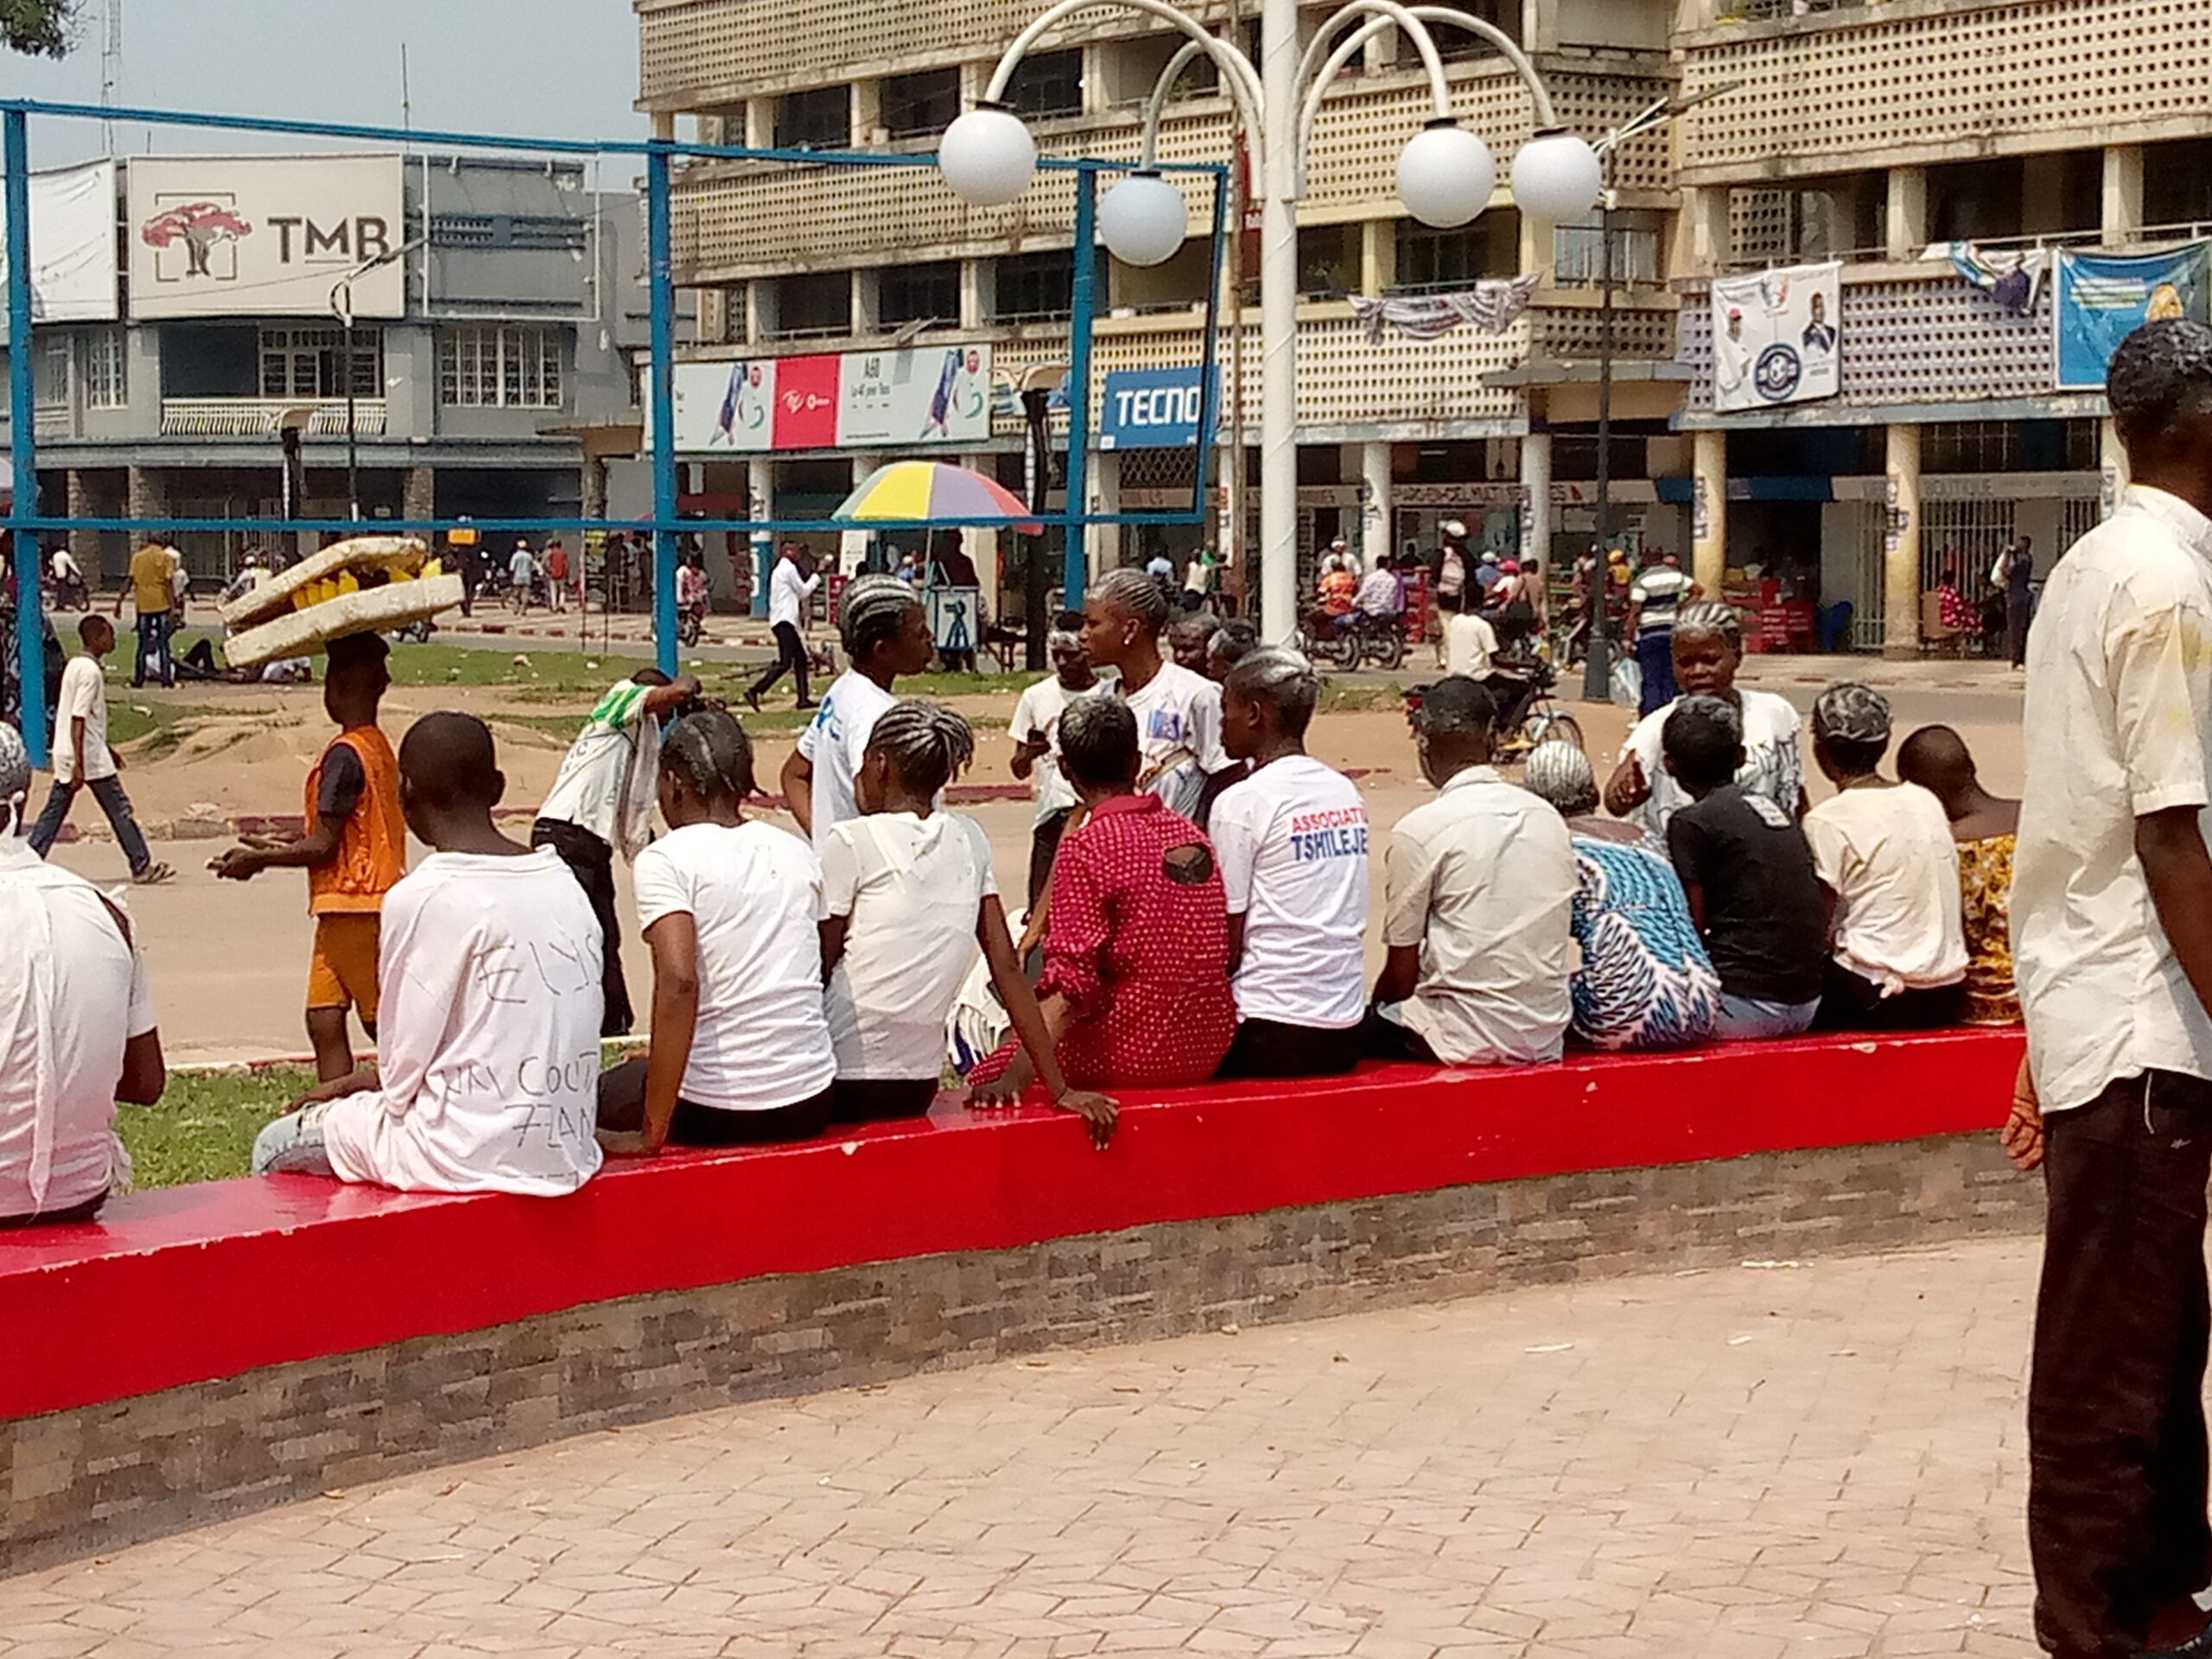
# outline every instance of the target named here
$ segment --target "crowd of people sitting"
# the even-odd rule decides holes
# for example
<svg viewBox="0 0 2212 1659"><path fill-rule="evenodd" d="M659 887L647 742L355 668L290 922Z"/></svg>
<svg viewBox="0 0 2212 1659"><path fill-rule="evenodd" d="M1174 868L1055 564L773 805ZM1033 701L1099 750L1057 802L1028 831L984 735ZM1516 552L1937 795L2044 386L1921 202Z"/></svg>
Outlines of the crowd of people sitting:
<svg viewBox="0 0 2212 1659"><path fill-rule="evenodd" d="M1808 810L1796 709L1735 681L1742 640L1727 607L1685 605L1672 632L1679 696L1638 723L1604 789L1580 747L1539 745L1516 783L1492 764L1499 706L1482 678L1456 672L1421 689L1409 715L1421 774L1436 791L1374 848L1361 788L1306 747L1323 683L1306 658L1204 615L1176 617L1160 583L1132 569L1106 574L1051 639L1053 674L1026 692L1013 718L1013 768L1037 793L1025 927L1016 938L982 827L943 803L976 744L957 713L897 690L931 655L924 607L896 577L861 578L844 593L840 625L850 665L827 691L780 779L800 837L747 815L757 784L746 729L685 679L640 672L594 708L526 846L494 824L505 789L488 727L461 712L418 719L394 752L375 724L386 676L378 641L334 651L326 700L340 730L309 781L308 834L226 854L220 874L307 867L319 918L310 1011L324 1080L261 1133L253 1167L419 1190L573 1191L611 1154L813 1137L831 1125L921 1116L952 1071L984 1107L1040 1090L1108 1144L1121 1090L1238 1077L1342 1075L1369 1058L1465 1067L1554 1063L1570 1046L1644 1051L1823 1029L1895 1029L2016 1019L2004 917L2016 806L1981 790L1963 743L1943 727L1914 732L1886 778L1890 709L1866 685L1831 686L1813 707L1811 756L1836 792ZM84 882L43 863L22 830L31 775L20 741L0 729L0 1218L86 1215L124 1173L112 1103L159 1095L160 1041L124 916ZM630 1029L611 861L627 856L652 978L642 1053L603 1071L601 1038ZM1382 857L1380 974L1367 976L1371 858ZM377 1064L354 1071L343 1037L348 1005L376 1037ZM405 870L399 823L431 852Z"/></svg>

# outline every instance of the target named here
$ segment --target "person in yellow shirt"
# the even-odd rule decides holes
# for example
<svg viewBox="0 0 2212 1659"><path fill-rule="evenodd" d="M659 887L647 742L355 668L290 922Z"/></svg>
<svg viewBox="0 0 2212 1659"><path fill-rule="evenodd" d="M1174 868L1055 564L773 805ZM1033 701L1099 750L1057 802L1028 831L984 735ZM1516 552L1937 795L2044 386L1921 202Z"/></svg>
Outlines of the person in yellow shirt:
<svg viewBox="0 0 2212 1659"><path fill-rule="evenodd" d="M157 540L150 540L132 555L128 590L136 607L137 640L132 688L143 687L149 677L149 664L164 686L174 686L175 672L171 652L171 640L177 620L176 577L182 565L177 551ZM124 595L118 594L115 614L121 615Z"/></svg>

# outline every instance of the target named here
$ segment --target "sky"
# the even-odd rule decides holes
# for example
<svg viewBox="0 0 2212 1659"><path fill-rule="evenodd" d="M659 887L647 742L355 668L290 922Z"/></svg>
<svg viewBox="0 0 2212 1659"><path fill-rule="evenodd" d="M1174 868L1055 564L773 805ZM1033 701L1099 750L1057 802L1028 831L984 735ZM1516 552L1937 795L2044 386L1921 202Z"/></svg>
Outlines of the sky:
<svg viewBox="0 0 2212 1659"><path fill-rule="evenodd" d="M0 52L0 87L11 96L94 105L101 101L103 22L110 3L122 7L123 54L118 105L279 118L402 124L401 47L404 44L414 127L527 136L644 139L649 125L631 106L638 90L638 25L626 0L82 0L78 46L60 63ZM117 123L114 141L118 154L202 152L300 147L298 139ZM99 124L32 119L33 167L41 170L104 153Z"/></svg>

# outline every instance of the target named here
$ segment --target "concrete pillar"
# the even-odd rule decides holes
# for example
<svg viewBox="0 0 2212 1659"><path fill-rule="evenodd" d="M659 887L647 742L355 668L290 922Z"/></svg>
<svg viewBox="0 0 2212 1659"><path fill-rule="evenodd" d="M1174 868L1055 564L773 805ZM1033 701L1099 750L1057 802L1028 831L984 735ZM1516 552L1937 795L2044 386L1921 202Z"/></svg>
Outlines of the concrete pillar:
<svg viewBox="0 0 2212 1659"><path fill-rule="evenodd" d="M975 563L987 608L995 619L1001 613L1000 534L989 529L969 527L963 533L963 547ZM957 458L957 465L987 478L996 478L995 457L988 454L965 454Z"/></svg>
<svg viewBox="0 0 2212 1659"><path fill-rule="evenodd" d="M2144 150L2140 145L2113 145L2103 149L2101 225L2101 241L2109 248L2139 239L2144 228Z"/></svg>
<svg viewBox="0 0 2212 1659"><path fill-rule="evenodd" d="M75 530L68 537L70 550L89 587L98 589L103 579L99 532ZM102 516L89 480L83 469L70 467L66 472L66 512L73 518ZM0 642L0 648L12 648L12 642Z"/></svg>
<svg viewBox="0 0 2212 1659"><path fill-rule="evenodd" d="M651 117L651 137L655 140L671 141L676 137L676 114L672 111L654 111Z"/></svg>
<svg viewBox="0 0 2212 1659"><path fill-rule="evenodd" d="M1732 253L1728 189L1718 187L1694 187L1682 191L1682 206L1675 219L1670 269L1681 275L1710 275L1722 269Z"/></svg>
<svg viewBox="0 0 2212 1659"><path fill-rule="evenodd" d="M880 270L871 268L855 268L851 273L851 327L855 336L871 335L880 331Z"/></svg>
<svg viewBox="0 0 2212 1659"><path fill-rule="evenodd" d="M1728 505L1726 431L1720 429L1700 429L1694 433L1693 463L1692 543L1694 578L1707 594L1718 598L1726 582Z"/></svg>
<svg viewBox="0 0 2212 1659"><path fill-rule="evenodd" d="M880 81L872 79L861 79L851 82L850 132L853 147L861 149L874 148L877 143L876 133L880 125Z"/></svg>
<svg viewBox="0 0 2212 1659"><path fill-rule="evenodd" d="M775 490L773 461L766 455L751 457L747 462L748 515L757 521L774 517ZM767 609L768 582L774 553L774 540L770 531L756 529L749 537L752 558L751 614L765 618Z"/></svg>
<svg viewBox="0 0 2212 1659"><path fill-rule="evenodd" d="M1114 451L1098 451L1090 457L1089 476L1091 512L1110 513L1120 512L1120 454ZM1095 575L1122 563L1122 526L1114 524L1092 524L1085 528L1084 543L1089 570Z"/></svg>
<svg viewBox="0 0 2212 1659"><path fill-rule="evenodd" d="M1396 219L1370 219L1360 223L1360 292L1370 296L1381 296L1395 280Z"/></svg>
<svg viewBox="0 0 2212 1659"><path fill-rule="evenodd" d="M1372 567L1376 550L1394 555L1395 549L1393 537L1392 446L1389 442L1370 442L1360 446L1359 464L1365 497L1362 512L1360 550L1366 566Z"/></svg>
<svg viewBox="0 0 2212 1659"><path fill-rule="evenodd" d="M1910 424L1891 424L1886 429L1886 491L1888 512L1884 537L1885 658L1901 660L1915 658L1919 655L1922 534L1921 468L1921 427Z"/></svg>
<svg viewBox="0 0 2212 1659"><path fill-rule="evenodd" d="M2109 519L2117 510L2120 495L2129 481L2130 473L2126 452L2119 437L2114 422L2107 416L2099 423L2102 516Z"/></svg>
<svg viewBox="0 0 2212 1659"><path fill-rule="evenodd" d="M748 147L763 149L773 147L774 124L776 100L773 97L763 96L747 99L745 105L745 143Z"/></svg>
<svg viewBox="0 0 2212 1659"><path fill-rule="evenodd" d="M992 304L992 281L995 269L988 259L966 258L960 263L960 327L964 330L974 330L984 327Z"/></svg>
<svg viewBox="0 0 2212 1659"><path fill-rule="evenodd" d="M1929 245L1926 170L1917 167L1892 167L1887 172L1885 229L1886 256L1892 260L1916 260Z"/></svg>
<svg viewBox="0 0 2212 1659"><path fill-rule="evenodd" d="M410 466L406 470L403 483L402 516L409 519L428 519L435 516L435 469L428 466ZM586 512L597 512L589 505L589 467L586 466ZM602 488L600 499L603 507L604 492Z"/></svg>
<svg viewBox="0 0 2212 1659"><path fill-rule="evenodd" d="M1366 73L1381 73L1389 71L1396 62L1399 34L1395 29L1384 29L1364 42L1358 67Z"/></svg>
<svg viewBox="0 0 2212 1659"><path fill-rule="evenodd" d="M1550 564L1554 523L1552 486L1553 470L1553 435L1548 430L1533 430L1520 440L1520 478L1524 499L1520 518L1520 556L1525 569L1532 558L1548 570Z"/></svg>
<svg viewBox="0 0 2212 1659"><path fill-rule="evenodd" d="M748 281L745 285L745 311L746 337L749 341L759 342L772 338L778 323L773 283L766 279Z"/></svg>

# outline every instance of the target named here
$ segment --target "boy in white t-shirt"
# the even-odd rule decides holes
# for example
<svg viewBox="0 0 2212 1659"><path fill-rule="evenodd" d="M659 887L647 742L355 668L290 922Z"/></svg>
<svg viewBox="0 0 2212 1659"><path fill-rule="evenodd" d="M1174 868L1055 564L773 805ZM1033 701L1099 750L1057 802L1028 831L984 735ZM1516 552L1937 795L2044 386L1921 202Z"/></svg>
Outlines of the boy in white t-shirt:
<svg viewBox="0 0 2212 1659"><path fill-rule="evenodd" d="M1334 1076L1352 1070L1363 1052L1364 939L1370 905L1368 811L1355 784L1305 752L1304 736L1319 697L1319 676L1302 655L1268 647L1246 657L1230 672L1223 688L1223 733L1228 754L1253 763L1251 774L1224 793L1214 809L1211 833L1225 884L1230 925L1230 961L1240 1026L1221 1071L1224 1077Z"/></svg>
<svg viewBox="0 0 2212 1659"><path fill-rule="evenodd" d="M1077 635L1081 618L1063 615L1060 624L1048 635L1047 646L1054 673L1026 687L1017 703L1009 726L1015 747L1012 766L1014 777L1032 782L1036 802L1028 875L1028 903L1033 909L1046 891L1058 845L1077 805L1076 791L1060 773L1056 733L1060 717L1072 699L1096 691L1101 684Z"/></svg>
<svg viewBox="0 0 2212 1659"><path fill-rule="evenodd" d="M1166 592L1141 569L1125 568L1105 573L1086 594L1080 639L1094 666L1119 673L1119 695L1137 717L1142 765L1138 785L1203 828L1214 798L1241 773L1221 747L1221 687L1203 676L1162 658L1158 642L1170 615Z"/></svg>
<svg viewBox="0 0 2212 1659"><path fill-rule="evenodd" d="M252 1153L255 1173L316 1173L409 1192L493 1192L551 1197L575 1191L599 1168L602 1156L594 1135L601 1008L600 928L588 899L555 851L522 847L497 830L491 815L505 790L490 731L476 716L451 711L427 715L409 730L398 753L402 803L410 831L435 850L384 896L378 970L381 988L377 1065L319 1086L260 1133Z"/></svg>
<svg viewBox="0 0 2212 1659"><path fill-rule="evenodd" d="M1054 1103L1086 1119L1097 1146L1111 1136L1116 1113L1110 1098L1068 1088L1056 1060L1055 1042L1015 954L998 893L988 836L974 819L936 809L934 803L973 753L973 734L959 715L927 701L906 700L895 704L875 721L855 784L863 816L834 825L824 843L821 952L827 977L825 1006L837 1064L834 1114L840 1122L868 1122L922 1116L936 1097L944 1062L946 1021L980 944L1001 1000Z"/></svg>
<svg viewBox="0 0 2212 1659"><path fill-rule="evenodd" d="M874 723L896 700L892 689L898 677L925 671L935 652L925 607L913 587L892 575L856 579L842 592L839 612L840 635L851 666L834 682L782 770L780 782L787 806L820 856L832 826L860 814L853 786Z"/></svg>
<svg viewBox="0 0 2212 1659"><path fill-rule="evenodd" d="M611 1154L652 1156L666 1143L711 1146L811 1139L828 1124L835 1063L821 995L821 868L806 842L780 828L747 819L742 810L755 782L748 736L727 711L687 715L667 732L661 753L657 798L671 831L636 859L634 881L640 927L654 965L650 1052L608 1071L599 1084L600 1144Z"/></svg>
<svg viewBox="0 0 2212 1659"><path fill-rule="evenodd" d="M118 775L124 763L107 741L107 702L101 660L116 646L114 625L105 616L88 614L79 621L79 632L84 651L67 663L61 679L53 748L54 781L44 809L28 836L32 849L43 858L56 838L80 789L88 789L106 816L136 883L152 886L172 879L171 867L153 861Z"/></svg>

